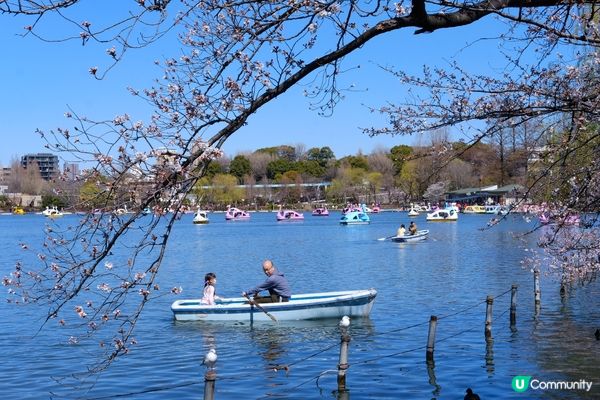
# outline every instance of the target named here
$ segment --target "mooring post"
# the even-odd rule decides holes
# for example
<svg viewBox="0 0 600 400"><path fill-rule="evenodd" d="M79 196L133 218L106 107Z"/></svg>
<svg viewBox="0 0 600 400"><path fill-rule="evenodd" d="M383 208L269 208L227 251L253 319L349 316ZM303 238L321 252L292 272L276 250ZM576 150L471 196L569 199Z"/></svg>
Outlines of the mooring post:
<svg viewBox="0 0 600 400"><path fill-rule="evenodd" d="M516 324L516 316L517 290L518 286L514 283L511 288L511 295L510 316L510 325L513 326Z"/></svg>
<svg viewBox="0 0 600 400"><path fill-rule="evenodd" d="M214 392L215 388L216 374L215 370L211 368L205 374L205 378L204 395L203 399L206 400L214 400Z"/></svg>
<svg viewBox="0 0 600 400"><path fill-rule="evenodd" d="M538 309L541 305L541 300L540 279L540 273L538 269L534 270L534 287L535 305Z"/></svg>
<svg viewBox="0 0 600 400"><path fill-rule="evenodd" d="M346 372L349 367L348 362L348 353L349 343L351 339L349 334L347 332L343 332L341 336L340 354L339 357L337 382L338 386L338 392L346 392Z"/></svg>
<svg viewBox="0 0 600 400"><path fill-rule="evenodd" d="M434 353L435 340L437 321L437 316L432 315L430 318L428 335L426 351L426 361L433 361L434 357L433 355Z"/></svg>
<svg viewBox="0 0 600 400"><path fill-rule="evenodd" d="M485 361L486 369L488 373L490 375L494 373L494 356L493 349L494 339L491 337L489 337L485 339L486 343L486 348Z"/></svg>
<svg viewBox="0 0 600 400"><path fill-rule="evenodd" d="M486 307L485 333L485 337L487 338L491 338L492 336L491 326L492 324L492 310L494 298L490 295L488 295L486 299L487 306Z"/></svg>

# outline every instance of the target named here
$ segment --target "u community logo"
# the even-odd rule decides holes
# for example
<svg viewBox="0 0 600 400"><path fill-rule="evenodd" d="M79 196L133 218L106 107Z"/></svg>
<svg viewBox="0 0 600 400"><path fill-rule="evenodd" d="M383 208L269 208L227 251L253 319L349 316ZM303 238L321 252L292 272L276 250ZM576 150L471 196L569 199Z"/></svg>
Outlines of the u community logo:
<svg viewBox="0 0 600 400"><path fill-rule="evenodd" d="M525 391L528 389L530 380L531 380L531 376L515 376L512 381L512 387L514 391L520 393Z"/></svg>
<svg viewBox="0 0 600 400"><path fill-rule="evenodd" d="M582 379L578 381L544 381L537 378L532 379L532 376L515 376L512 380L512 387L514 391L520 393L524 392L530 388L533 390L576 390L589 392L593 386L593 382Z"/></svg>

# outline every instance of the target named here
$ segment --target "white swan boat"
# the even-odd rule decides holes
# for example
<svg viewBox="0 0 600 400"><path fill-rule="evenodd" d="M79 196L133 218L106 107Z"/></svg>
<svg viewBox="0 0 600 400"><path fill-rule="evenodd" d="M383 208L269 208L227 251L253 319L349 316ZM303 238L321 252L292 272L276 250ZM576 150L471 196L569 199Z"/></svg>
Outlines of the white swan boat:
<svg viewBox="0 0 600 400"><path fill-rule="evenodd" d="M447 209L439 209L431 213L428 213L426 219L428 221L458 221L458 213L452 208Z"/></svg>
<svg viewBox="0 0 600 400"><path fill-rule="evenodd" d="M46 207L46 208L43 212L42 210L42 215L43 215L50 218L58 218L63 216L64 214L60 211L58 210L56 206L52 206L54 207Z"/></svg>
<svg viewBox="0 0 600 400"><path fill-rule="evenodd" d="M419 216L419 212L416 207L412 204L411 203L411 207L409 211L408 212L408 216L410 217L414 217Z"/></svg>
<svg viewBox="0 0 600 400"><path fill-rule="evenodd" d="M209 223L208 214L206 211L199 210L194 214L193 223L196 224L205 224Z"/></svg>
<svg viewBox="0 0 600 400"><path fill-rule="evenodd" d="M292 295L288 302L268 303L259 303L261 307L279 321L302 320L333 318L338 318L346 315L350 317L368 317L377 293L375 289L360 290L331 292ZM250 304L246 298L241 297L237 298L223 298L214 305L203 304L200 299L177 300L170 306L176 320L239 321L271 321L270 317L264 312L255 306Z"/></svg>

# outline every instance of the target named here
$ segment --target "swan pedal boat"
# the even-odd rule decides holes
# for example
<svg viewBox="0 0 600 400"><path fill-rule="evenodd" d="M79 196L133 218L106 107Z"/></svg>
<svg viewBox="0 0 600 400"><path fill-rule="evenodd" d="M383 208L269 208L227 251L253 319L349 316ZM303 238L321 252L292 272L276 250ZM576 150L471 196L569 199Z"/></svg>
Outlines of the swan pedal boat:
<svg viewBox="0 0 600 400"><path fill-rule="evenodd" d="M208 224L209 222L208 213L205 211L198 210L194 215L193 221L191 221L195 224Z"/></svg>
<svg viewBox="0 0 600 400"><path fill-rule="evenodd" d="M439 209L431 213L427 213L426 221L458 221L458 214L455 209L451 208L446 209Z"/></svg>
<svg viewBox="0 0 600 400"><path fill-rule="evenodd" d="M389 239L395 242L412 242L421 241L426 239L429 233L429 230L419 230L413 235L409 235L411 234L400 236L394 236Z"/></svg>
<svg viewBox="0 0 600 400"><path fill-rule="evenodd" d="M225 216L226 221L234 220L232 221L249 220L250 218L250 213L247 212L243 210L233 207L228 207Z"/></svg>
<svg viewBox="0 0 600 400"><path fill-rule="evenodd" d="M329 212L327 208L325 207L321 207L314 209L312 212L312 216L329 216Z"/></svg>
<svg viewBox="0 0 600 400"><path fill-rule="evenodd" d="M374 289L361 290L316 293L292 295L288 302L268 303L259 303L261 307L275 317L279 321L306 320L336 318L346 315L350 317L368 317L378 291ZM171 306L175 319L182 321L188 320L197 321L201 320L214 321L272 321L265 313L256 307L248 303L247 299L243 297L236 298L223 298L214 305L203 304L200 299L182 300L175 301Z"/></svg>

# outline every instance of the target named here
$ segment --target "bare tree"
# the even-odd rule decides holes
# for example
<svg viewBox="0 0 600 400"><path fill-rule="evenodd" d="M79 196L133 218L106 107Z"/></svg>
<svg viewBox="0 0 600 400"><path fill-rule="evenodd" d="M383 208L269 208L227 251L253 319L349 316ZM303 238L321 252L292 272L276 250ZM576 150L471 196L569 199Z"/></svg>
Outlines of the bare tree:
<svg viewBox="0 0 600 400"><path fill-rule="evenodd" d="M255 181L260 181L266 178L267 172L267 167L269 163L275 159L272 155L260 152L253 152L255 153L248 154L247 157L250 162L252 170L254 174Z"/></svg>

